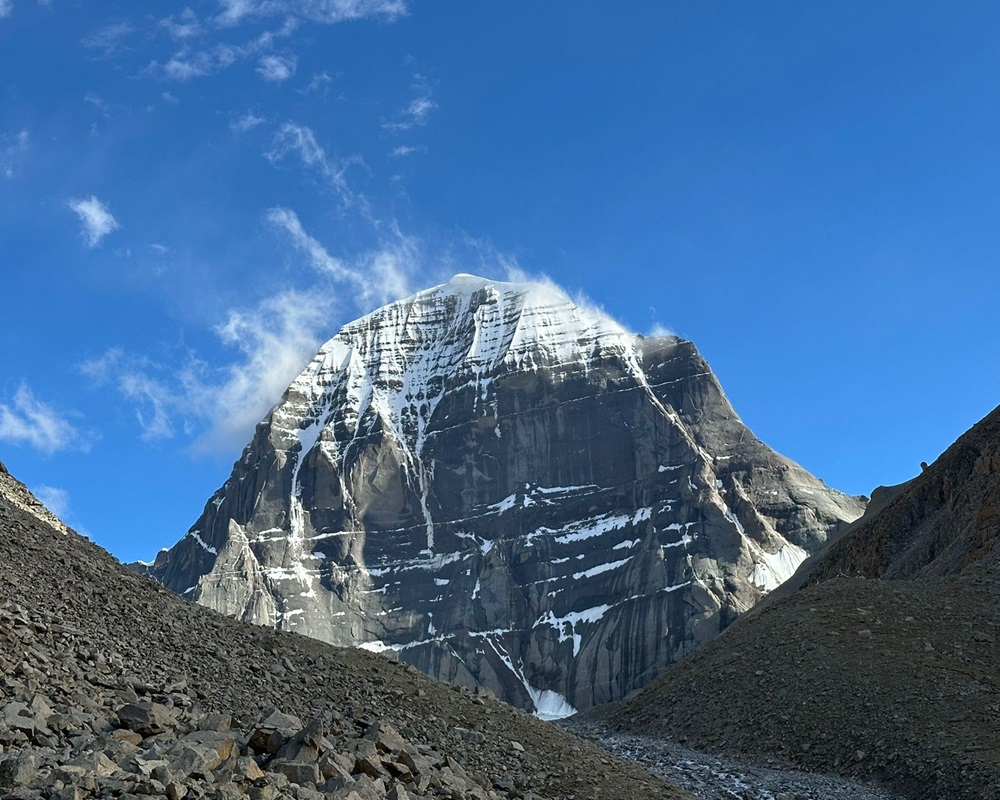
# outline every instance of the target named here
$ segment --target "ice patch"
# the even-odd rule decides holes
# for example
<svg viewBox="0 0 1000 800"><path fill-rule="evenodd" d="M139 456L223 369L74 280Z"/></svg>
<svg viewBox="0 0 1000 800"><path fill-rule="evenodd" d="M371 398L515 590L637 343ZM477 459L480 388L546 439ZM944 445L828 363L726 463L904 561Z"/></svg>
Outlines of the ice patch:
<svg viewBox="0 0 1000 800"><path fill-rule="evenodd" d="M374 653L382 653L394 649L393 647L380 640L373 640L373 641L361 643L357 645L358 649L362 649Z"/></svg>
<svg viewBox="0 0 1000 800"><path fill-rule="evenodd" d="M620 567L627 563L632 557L630 556L624 559L614 562L602 564L580 572L574 573L573 578L577 580L584 578L589 578L594 576Z"/></svg>
<svg viewBox="0 0 1000 800"><path fill-rule="evenodd" d="M684 533L679 541L659 545L663 549L686 546L692 542L693 538L688 534Z"/></svg>
<svg viewBox="0 0 1000 800"><path fill-rule="evenodd" d="M633 518L631 515L609 515L574 524L578 527L569 526L569 532L555 538L556 543L565 544L580 541L599 536L609 531L623 528L632 522ZM550 529L540 529L535 533L550 532ZM647 509L640 509L640 512L635 512L637 516Z"/></svg>
<svg viewBox="0 0 1000 800"><path fill-rule="evenodd" d="M577 713L576 709L570 705L564 696L552 690L540 690L533 686L527 679L522 668L516 666L502 643L486 637L487 642L501 660L522 684L529 696L535 708L535 716L541 719L550 721L563 718Z"/></svg>
<svg viewBox="0 0 1000 800"><path fill-rule="evenodd" d="M723 511L725 518L734 524L741 535L745 535L745 531L741 522L727 505L723 504Z"/></svg>
<svg viewBox="0 0 1000 800"><path fill-rule="evenodd" d="M576 612L571 612L562 617L556 617L551 610L537 620L533 628L543 625L548 625L554 628L558 633L560 643L571 639L573 643L573 657L578 656L582 640L582 635L576 632L576 625L583 623L593 623L599 620L613 606L605 604ZM569 632L565 631L568 625Z"/></svg>
<svg viewBox="0 0 1000 800"><path fill-rule="evenodd" d="M201 538L198 531L189 531L186 536L193 539L204 549L211 554L217 556L218 552L216 548L209 545Z"/></svg>
<svg viewBox="0 0 1000 800"><path fill-rule="evenodd" d="M800 564L808 557L808 553L803 549L791 543L786 543L775 553L768 553L751 540L747 539L755 565L749 580L754 586L766 592L772 591L793 575Z"/></svg>

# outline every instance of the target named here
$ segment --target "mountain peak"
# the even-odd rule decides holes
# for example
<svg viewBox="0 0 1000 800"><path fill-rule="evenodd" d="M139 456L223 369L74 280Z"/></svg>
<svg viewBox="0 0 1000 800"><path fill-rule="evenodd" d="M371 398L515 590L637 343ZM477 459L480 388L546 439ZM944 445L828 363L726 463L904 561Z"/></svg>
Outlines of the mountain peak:
<svg viewBox="0 0 1000 800"><path fill-rule="evenodd" d="M438 677L466 684L484 683L505 700L554 716L626 695L671 662L711 638L767 591L785 579L829 534L860 514L860 507L760 443L742 424L708 366L690 343L668 336L651 345L588 304L579 304L549 283L509 283L462 274L350 323L325 344L260 427L227 481L183 539L149 570L171 588L222 612L344 645L392 651Z"/></svg>

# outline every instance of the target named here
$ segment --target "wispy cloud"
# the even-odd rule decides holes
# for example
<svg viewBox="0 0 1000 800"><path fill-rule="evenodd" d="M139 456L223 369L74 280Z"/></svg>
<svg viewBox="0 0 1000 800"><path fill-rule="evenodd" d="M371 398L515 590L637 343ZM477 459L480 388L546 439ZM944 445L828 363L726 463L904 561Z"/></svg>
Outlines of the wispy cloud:
<svg viewBox="0 0 1000 800"><path fill-rule="evenodd" d="M10 403L0 403L0 440L20 445L27 445L49 455L62 451L75 450L87 451L90 447L90 437L80 431L71 423L66 415L59 412L52 406L36 398L27 384L21 384Z"/></svg>
<svg viewBox="0 0 1000 800"><path fill-rule="evenodd" d="M279 207L268 209L265 215L266 221L277 229L287 234L295 248L306 255L310 266L318 272L327 274L337 279L351 277L349 271L342 261L331 256L319 242L305 231L297 214L290 209Z"/></svg>
<svg viewBox="0 0 1000 800"><path fill-rule="evenodd" d="M112 383L133 406L135 417L140 429L140 439L147 441L172 438L175 432L169 411L178 405L179 399L163 378L156 375L157 369L148 359L130 356L119 348L111 348L98 358L86 361L80 367L81 373L90 378L98 387Z"/></svg>
<svg viewBox="0 0 1000 800"><path fill-rule="evenodd" d="M91 92L84 96L84 101L92 105L99 110L107 114L110 110L109 106L101 97L94 93Z"/></svg>
<svg viewBox="0 0 1000 800"><path fill-rule="evenodd" d="M17 174L19 165L30 149L30 133L25 129L18 132L10 132L0 136L0 173L7 179L13 178Z"/></svg>
<svg viewBox="0 0 1000 800"><path fill-rule="evenodd" d="M327 72L322 72L318 73L314 73L309 83L297 92L304 94L316 92L322 95L328 91L333 79Z"/></svg>
<svg viewBox="0 0 1000 800"><path fill-rule="evenodd" d="M401 158L406 157L423 149L413 146L403 146L399 146L390 151L389 156L395 158Z"/></svg>
<svg viewBox="0 0 1000 800"><path fill-rule="evenodd" d="M252 306L230 309L214 330L221 343L236 354L226 366L212 367L187 350L172 369L115 348L81 366L81 371L99 385L111 384L132 407L141 439L149 442L183 436L191 438L193 453L230 456L245 444L258 423L315 353L320 343L334 333L331 321L407 295L421 263L419 242L402 234L395 225L386 225L387 235L379 246L348 259L333 257L318 239L308 233L294 210L278 207L266 211L265 221L287 238L296 252L304 256L313 277L305 287L281 291Z"/></svg>
<svg viewBox="0 0 1000 800"><path fill-rule="evenodd" d="M669 337L678 335L674 331L662 323L656 322L652 326L648 332L648 337Z"/></svg>
<svg viewBox="0 0 1000 800"><path fill-rule="evenodd" d="M297 58L293 55L265 55L260 58L256 72L267 82L282 82L292 77L295 73L297 66Z"/></svg>
<svg viewBox="0 0 1000 800"><path fill-rule="evenodd" d="M117 55L126 49L125 40L137 30L128 20L108 25L83 37L80 42L87 48L102 51L102 56L109 57Z"/></svg>
<svg viewBox="0 0 1000 800"><path fill-rule="evenodd" d="M216 330L222 341L240 351L241 359L223 372L221 384L202 384L189 379L185 388L189 394L201 398L199 405L208 411L210 429L195 442L195 451L204 453L231 452L245 445L249 434L314 354L323 338L329 334L328 327L334 304L332 296L326 293L288 291L263 302L249 311L230 311L227 321Z"/></svg>
<svg viewBox="0 0 1000 800"><path fill-rule="evenodd" d="M404 131L426 124L430 114L437 106L433 99L431 85L423 75L415 73L412 88L416 95L398 112L392 120L383 123L382 127L389 130Z"/></svg>
<svg viewBox="0 0 1000 800"><path fill-rule="evenodd" d="M112 384L133 407L142 440L149 442L175 437L179 431L192 436L194 453L228 455L244 445L254 428L315 353L328 326L334 303L330 293L289 290L267 298L254 307L229 311L224 322L214 329L222 344L236 350L237 358L222 368L212 368L187 352L180 367L173 370L115 348L81 365L81 371L99 385Z"/></svg>
<svg viewBox="0 0 1000 800"><path fill-rule="evenodd" d="M241 44L221 42L184 42L183 46L164 63L153 60L145 67L144 74L171 80L184 81L207 76L226 69L243 60L263 56L273 49L277 41L291 36L300 24L293 18L287 18L278 29L264 31L254 38ZM284 65L294 71L294 63ZM276 64L275 69L281 68Z"/></svg>
<svg viewBox="0 0 1000 800"><path fill-rule="evenodd" d="M195 12L187 7L181 14L162 19L157 23L159 27L167 32L173 39L186 40L205 34L205 31Z"/></svg>
<svg viewBox="0 0 1000 800"><path fill-rule="evenodd" d="M0 18L3 18L11 16L13 12L13 0L0 0Z"/></svg>
<svg viewBox="0 0 1000 800"><path fill-rule="evenodd" d="M351 190L346 178L346 170L353 165L363 164L359 156L337 159L330 156L317 140L315 134L310 128L287 121L275 135L270 149L264 154L273 164L277 164L289 156L297 156L304 166L319 174L324 181L337 192L346 207L358 207L363 211L367 206L366 201Z"/></svg>
<svg viewBox="0 0 1000 800"><path fill-rule="evenodd" d="M377 248L361 255L349 262L330 255L319 241L306 232L297 214L289 208L275 207L266 212L265 218L274 227L286 235L295 249L305 255L310 266L318 273L330 278L348 292L348 296L356 307L363 308L374 302L384 303L395 300L410 293L411 277L420 260L416 240L402 234L396 226L391 226L392 236Z"/></svg>
<svg viewBox="0 0 1000 800"><path fill-rule="evenodd" d="M100 201L95 195L87 199L72 199L67 203L68 207L78 215L81 223L81 234L87 247L96 247L104 237L120 227L118 223L105 204Z"/></svg>
<svg viewBox="0 0 1000 800"><path fill-rule="evenodd" d="M253 111L248 111L230 123L230 129L238 133L244 133L266 122L266 118L258 116Z"/></svg>
<svg viewBox="0 0 1000 800"><path fill-rule="evenodd" d="M217 20L224 25L235 25L249 17L292 16L323 24L330 24L367 18L379 18L391 22L407 13L407 3L403 0L220 0L222 10Z"/></svg>

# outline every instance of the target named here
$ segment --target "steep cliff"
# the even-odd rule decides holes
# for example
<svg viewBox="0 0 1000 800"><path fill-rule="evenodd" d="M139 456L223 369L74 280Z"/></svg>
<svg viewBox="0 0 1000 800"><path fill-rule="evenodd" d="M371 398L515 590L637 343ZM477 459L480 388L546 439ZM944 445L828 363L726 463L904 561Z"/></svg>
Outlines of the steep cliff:
<svg viewBox="0 0 1000 800"><path fill-rule="evenodd" d="M227 480L186 535L147 571L189 599L246 620L299 632L332 643L393 651L432 675L466 685L483 684L515 704L552 717L622 697L655 677L665 666L709 641L862 509L858 500L840 494L766 447L742 423L694 345L676 337L646 338L631 334L599 312L575 304L553 286L498 283L461 274L448 283L389 305L348 325L324 346L261 424Z"/></svg>

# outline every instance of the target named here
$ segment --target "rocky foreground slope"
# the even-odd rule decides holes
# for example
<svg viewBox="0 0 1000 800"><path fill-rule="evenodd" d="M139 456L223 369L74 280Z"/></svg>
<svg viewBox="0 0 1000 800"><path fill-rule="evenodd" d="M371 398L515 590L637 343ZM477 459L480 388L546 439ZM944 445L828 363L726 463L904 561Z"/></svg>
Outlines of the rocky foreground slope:
<svg viewBox="0 0 1000 800"><path fill-rule="evenodd" d="M342 650L294 634L257 628L197 606L126 570L106 553L73 533L59 532L29 509L26 490L7 476L0 488L0 796L19 800L142 797L291 800L433 797L460 798L679 798L688 796L590 745L491 698L432 681L412 667L358 650Z"/></svg>
<svg viewBox="0 0 1000 800"><path fill-rule="evenodd" d="M863 510L860 502L837 492L761 443L742 423L695 345L675 337L642 338L550 286L498 282L463 275L350 323L322 348L263 422L226 481L185 536L145 571L188 599L248 621L301 633L336 644L392 651L431 675L472 688L482 684L512 704L555 717L622 697L713 637L793 572L802 560Z"/></svg>
<svg viewBox="0 0 1000 800"><path fill-rule="evenodd" d="M998 409L977 425L911 483L882 492L878 505L793 580L805 586L741 619L717 640L673 668L628 701L596 710L594 716L618 730L663 737L725 753L879 781L913 798L997 798L1000 794L1000 573L996 568L1000 535L1000 413Z"/></svg>

